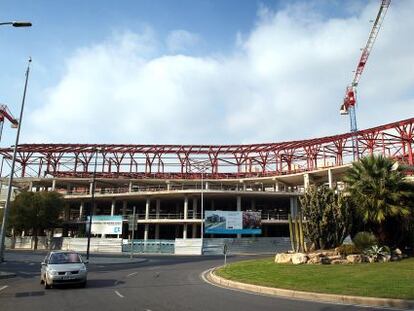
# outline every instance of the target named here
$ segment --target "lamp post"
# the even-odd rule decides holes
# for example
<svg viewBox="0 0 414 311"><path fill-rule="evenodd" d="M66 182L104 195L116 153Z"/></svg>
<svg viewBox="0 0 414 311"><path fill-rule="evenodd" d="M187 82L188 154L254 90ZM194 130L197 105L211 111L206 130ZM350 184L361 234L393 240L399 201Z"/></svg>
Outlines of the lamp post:
<svg viewBox="0 0 414 311"><path fill-rule="evenodd" d="M93 213L94 213L95 198L96 178L97 163L98 155L98 148L95 148L95 158L93 174L92 179L91 200L91 205L89 215L89 219L88 224L89 224L88 228L87 247L86 259L89 260L90 248L91 230Z"/></svg>
<svg viewBox="0 0 414 311"><path fill-rule="evenodd" d="M17 150L19 142L19 139L22 121L25 102L28 80L30 69L31 58L29 58L27 68L25 75L25 82L19 118L15 143L13 149L13 154L9 181L8 185L6 201L4 209L3 218L0 231L0 262L4 262L4 255L6 228L8 213L11 197L13 181L13 178L15 166Z"/></svg>
<svg viewBox="0 0 414 311"><path fill-rule="evenodd" d="M0 25L10 25L14 27L31 27L32 25L32 23L27 21L11 21L9 22L0 22Z"/></svg>

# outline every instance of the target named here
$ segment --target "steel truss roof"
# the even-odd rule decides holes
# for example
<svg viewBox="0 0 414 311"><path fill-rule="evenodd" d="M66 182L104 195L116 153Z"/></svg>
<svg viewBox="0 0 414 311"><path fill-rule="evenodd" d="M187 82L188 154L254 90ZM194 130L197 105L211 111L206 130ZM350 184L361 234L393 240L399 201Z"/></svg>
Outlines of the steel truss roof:
<svg viewBox="0 0 414 311"><path fill-rule="evenodd" d="M313 170L324 167L343 165L353 160L352 135L356 138L359 148L357 158L368 154L377 153L396 158L413 166L414 124L414 118L408 119L356 132L318 138L286 142L243 145L143 145L121 144L23 144L18 146L16 164L16 176L23 177L81 177L90 178L94 170L94 157L98 156L96 176L103 178L134 178L186 179L201 178L202 173L207 179L275 176ZM3 157L1 169L1 177L8 174L7 164L12 160L13 148L1 148L0 153Z"/></svg>

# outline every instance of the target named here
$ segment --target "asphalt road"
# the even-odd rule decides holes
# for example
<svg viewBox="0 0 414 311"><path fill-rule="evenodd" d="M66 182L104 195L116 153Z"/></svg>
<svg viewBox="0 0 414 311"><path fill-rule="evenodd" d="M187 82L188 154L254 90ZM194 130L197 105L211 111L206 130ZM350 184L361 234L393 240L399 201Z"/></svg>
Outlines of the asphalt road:
<svg viewBox="0 0 414 311"><path fill-rule="evenodd" d="M117 310L140 310L144 311L175 310L179 311L190 310L220 311L225 310L245 311L290 310L328 311L379 310L379 309L291 300L257 295L220 288L204 282L199 275L205 270L222 264L222 258L210 257L139 256L147 260L133 263L118 263L114 259L112 263L90 264L87 288L67 287L53 288L49 290L44 290L39 281L40 264L38 260L42 255L37 257L23 256L19 261L19 254L13 254L13 260L0 264L0 270L17 273L15 278L0 280L0 311L71 310ZM244 257L232 257L229 261L240 260Z"/></svg>

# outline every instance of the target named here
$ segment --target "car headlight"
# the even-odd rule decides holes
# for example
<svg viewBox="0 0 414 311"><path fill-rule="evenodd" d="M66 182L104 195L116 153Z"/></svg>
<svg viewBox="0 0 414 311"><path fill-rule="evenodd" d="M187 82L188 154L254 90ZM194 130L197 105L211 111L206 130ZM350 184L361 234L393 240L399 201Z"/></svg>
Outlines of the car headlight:
<svg viewBox="0 0 414 311"><path fill-rule="evenodd" d="M79 271L82 272L86 272L87 270L86 266L84 264L83 268L82 266Z"/></svg>
<svg viewBox="0 0 414 311"><path fill-rule="evenodd" d="M50 275L58 275L58 271L49 269L48 272Z"/></svg>

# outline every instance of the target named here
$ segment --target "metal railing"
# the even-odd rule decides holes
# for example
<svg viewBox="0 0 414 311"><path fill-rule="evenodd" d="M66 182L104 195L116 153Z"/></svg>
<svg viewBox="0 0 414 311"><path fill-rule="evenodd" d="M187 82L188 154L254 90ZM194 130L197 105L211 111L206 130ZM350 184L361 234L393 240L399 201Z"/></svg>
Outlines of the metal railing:
<svg viewBox="0 0 414 311"><path fill-rule="evenodd" d="M153 253L164 254L174 254L175 246L175 240L135 240L131 243L131 240L124 240L122 246L122 252L131 252L131 244L133 245L133 253L150 253L155 254Z"/></svg>

